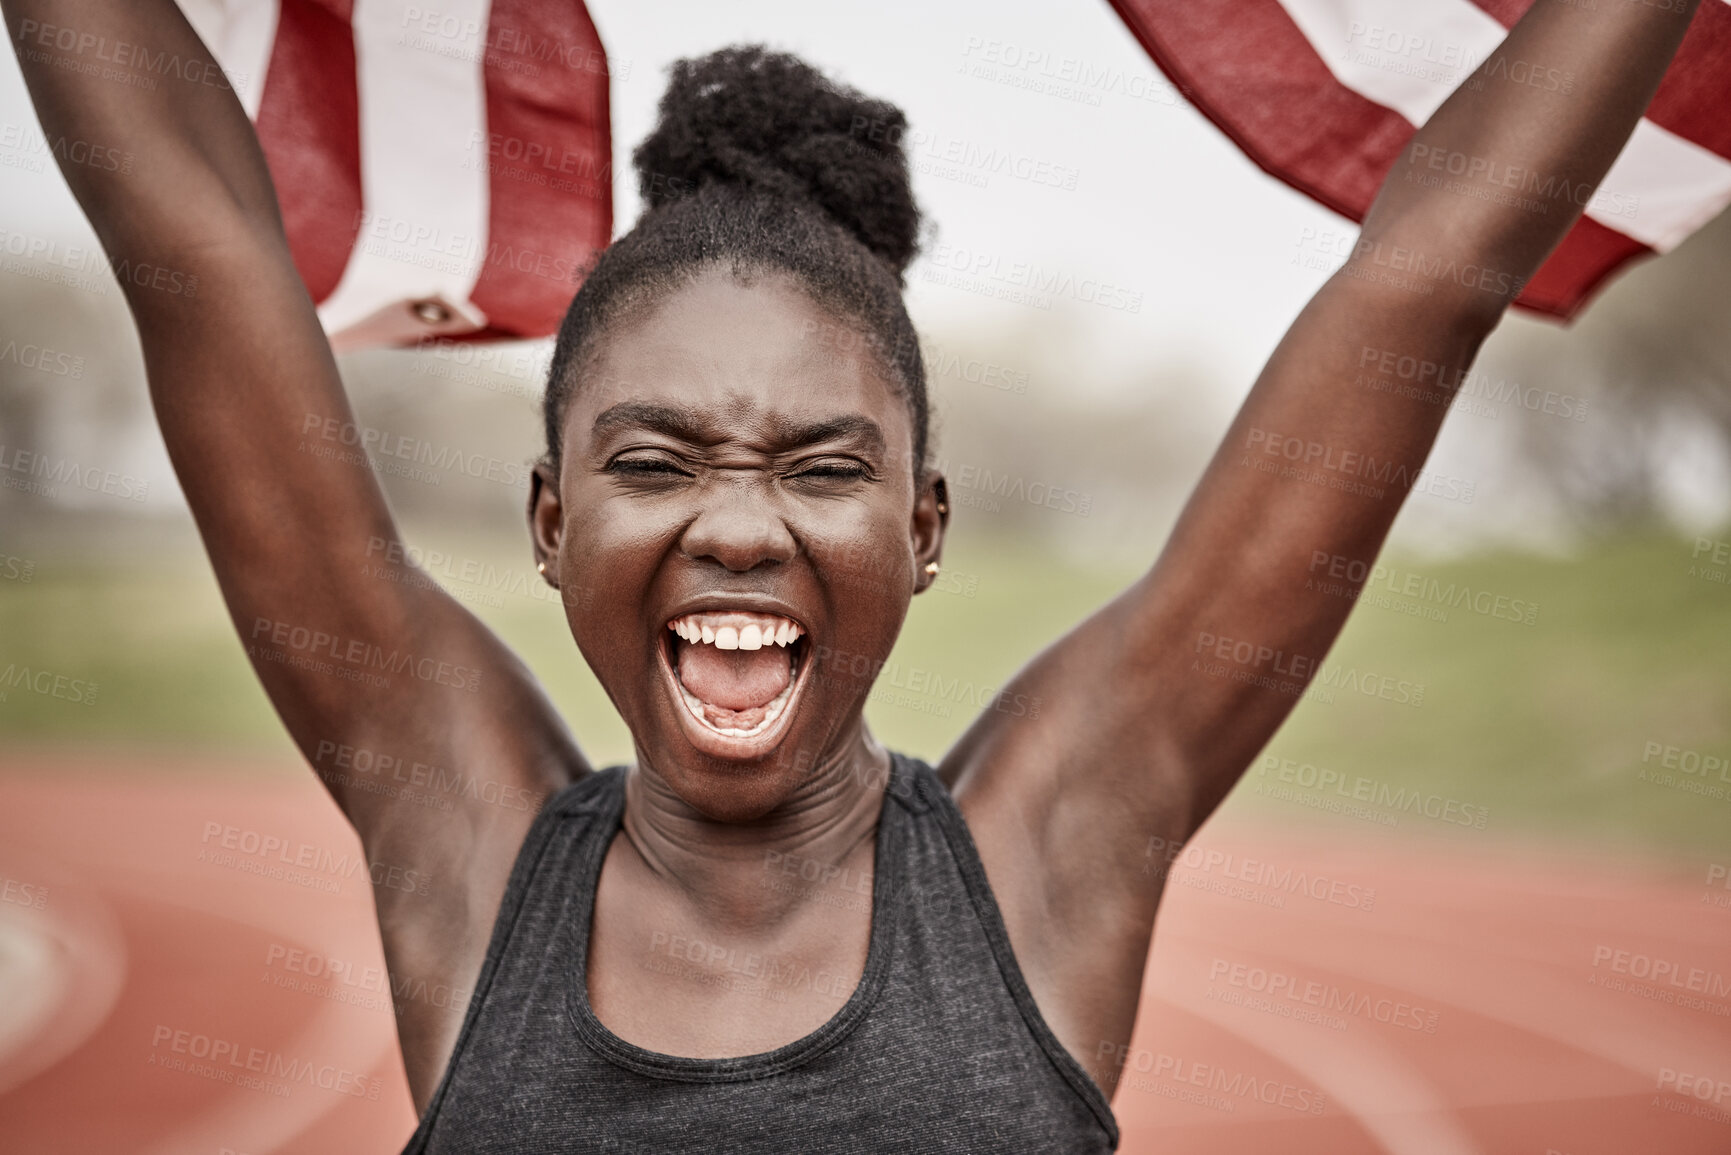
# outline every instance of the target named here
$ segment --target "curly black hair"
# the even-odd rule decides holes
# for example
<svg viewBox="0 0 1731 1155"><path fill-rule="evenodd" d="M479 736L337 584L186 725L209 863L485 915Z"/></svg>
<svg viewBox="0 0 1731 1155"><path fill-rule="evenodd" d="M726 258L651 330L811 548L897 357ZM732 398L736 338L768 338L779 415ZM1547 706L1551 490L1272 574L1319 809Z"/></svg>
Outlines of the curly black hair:
<svg viewBox="0 0 1731 1155"><path fill-rule="evenodd" d="M573 300L558 332L544 403L548 464L557 472L563 412L602 335L615 323L718 265L745 279L762 270L789 274L820 305L858 333L905 398L914 421L913 469L917 481L923 477L929 422L925 373L916 334L902 299L903 277L918 248L919 218L901 142L907 123L899 108L835 84L798 58L755 46L736 46L674 64L656 128L632 155L646 208L632 230L601 253Z"/></svg>

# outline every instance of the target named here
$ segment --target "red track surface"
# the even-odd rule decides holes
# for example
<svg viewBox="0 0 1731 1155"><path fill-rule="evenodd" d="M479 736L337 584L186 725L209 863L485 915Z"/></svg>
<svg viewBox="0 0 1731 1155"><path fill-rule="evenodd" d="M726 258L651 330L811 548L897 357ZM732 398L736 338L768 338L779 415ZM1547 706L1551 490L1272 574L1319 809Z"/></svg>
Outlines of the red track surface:
<svg viewBox="0 0 1731 1155"><path fill-rule="evenodd" d="M1707 890L1703 871L1521 851L1469 832L1441 844L1406 829L1337 832L1216 822L1173 869L1137 1030L1115 1101L1127 1153L1475 1155L1731 1153L1731 890ZM0 1141L8 1155L395 1152L413 1128L359 844L314 782L141 771L122 777L48 763L0 776ZM224 841L281 840L270 853L222 849ZM1656 981L1633 973L1672 964Z"/></svg>

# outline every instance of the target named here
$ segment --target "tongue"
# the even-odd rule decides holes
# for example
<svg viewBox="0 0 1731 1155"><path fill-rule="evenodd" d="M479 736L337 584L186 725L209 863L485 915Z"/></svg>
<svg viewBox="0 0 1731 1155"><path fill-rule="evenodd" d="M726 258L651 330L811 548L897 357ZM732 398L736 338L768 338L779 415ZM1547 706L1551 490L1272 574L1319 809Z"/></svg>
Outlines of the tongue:
<svg viewBox="0 0 1731 1155"><path fill-rule="evenodd" d="M684 644L679 649L678 674L684 687L703 702L737 711L766 705L785 689L791 678L791 658L786 648L769 646L754 651L738 650L721 650L711 645Z"/></svg>

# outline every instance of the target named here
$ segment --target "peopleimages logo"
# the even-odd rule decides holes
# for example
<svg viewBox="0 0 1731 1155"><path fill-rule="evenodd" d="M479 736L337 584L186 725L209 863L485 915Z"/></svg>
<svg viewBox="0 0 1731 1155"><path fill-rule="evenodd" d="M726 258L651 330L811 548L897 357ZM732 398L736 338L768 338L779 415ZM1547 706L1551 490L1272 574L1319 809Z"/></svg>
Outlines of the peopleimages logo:
<svg viewBox="0 0 1731 1155"><path fill-rule="evenodd" d="M1332 769L1268 754L1258 761L1255 792L1305 804L1304 799L1327 799L1362 804L1389 812L1392 817L1405 814L1420 816L1447 824L1485 830L1488 820L1488 807L1360 775L1351 775ZM1268 776L1288 787L1259 783Z"/></svg>
<svg viewBox="0 0 1731 1155"><path fill-rule="evenodd" d="M1361 1018L1382 1024L1421 1033L1436 1034L1441 1013L1398 998L1378 996L1316 980L1304 980L1292 974L1215 957L1210 961L1209 982L1292 1002L1331 1014Z"/></svg>
<svg viewBox="0 0 1731 1155"><path fill-rule="evenodd" d="M67 458L53 458L41 453L0 443L0 485L47 497L56 497L63 486L137 502L145 501L149 491L149 481L133 475L95 466L86 466Z"/></svg>
<svg viewBox="0 0 1731 1155"><path fill-rule="evenodd" d="M483 670L477 667L468 667L397 649L387 649L362 639L348 638L291 623L256 617L247 645L248 652L257 659L284 662L295 667L342 676L376 686L389 685L380 674L406 674L417 679L474 693L478 690Z"/></svg>
<svg viewBox="0 0 1731 1155"><path fill-rule="evenodd" d="M50 670L9 663L0 672L0 701L6 701L11 690L20 690L87 706L96 704L99 688L95 682Z"/></svg>
<svg viewBox="0 0 1731 1155"><path fill-rule="evenodd" d="M1719 999L1731 997L1731 974L1686 964L1674 958L1661 957L1599 943L1593 950L1592 968L1603 968L1613 974L1624 975L1660 986Z"/></svg>
<svg viewBox="0 0 1731 1155"><path fill-rule="evenodd" d="M1227 1111L1235 1111L1239 1100L1251 1100L1305 1114L1323 1114L1327 1104L1326 1096L1317 1090L1175 1055L1103 1041L1096 1048L1096 1059L1111 1059L1122 1074L1137 1073L1152 1076L1147 1080L1127 1079L1133 1090L1166 1094L1158 1081L1169 1081L1203 1091L1218 1093L1218 1101L1201 1103Z"/></svg>
<svg viewBox="0 0 1731 1155"><path fill-rule="evenodd" d="M1017 502L1087 517L1092 511L1092 494L1040 478L1032 480L1009 472L999 472L971 463L954 463L940 456L928 458L927 466L944 474L957 504L982 508L988 512L1000 512L1004 501Z"/></svg>
<svg viewBox="0 0 1731 1155"><path fill-rule="evenodd" d="M1314 873L1300 866L1247 857L1220 850L1203 848L1153 837L1145 850L1143 874L1170 873L1174 883L1227 894L1232 897L1258 897L1262 895L1281 900L1264 903L1282 907L1285 896L1296 895L1331 904L1368 911L1374 907L1377 889L1347 880ZM1234 888L1243 895L1214 885L1215 880L1248 885Z"/></svg>
<svg viewBox="0 0 1731 1155"><path fill-rule="evenodd" d="M19 366L58 376L83 377L85 361L84 356L55 351L47 347L30 343L21 344L13 339L0 348L0 362L10 362Z"/></svg>
<svg viewBox="0 0 1731 1155"><path fill-rule="evenodd" d="M1077 276L1069 271L1047 268L1030 261L1006 261L996 254L940 242L931 252L929 272L939 275L950 273L1023 290L1040 299L1064 298L1130 313L1140 313L1144 298L1142 292L1093 278Z"/></svg>
<svg viewBox="0 0 1731 1155"><path fill-rule="evenodd" d="M317 442L353 449L363 454L393 459L524 489L528 488L533 467L522 462L501 459L480 453L317 414L307 413L302 420L300 451L325 456ZM364 457L351 462L360 465Z"/></svg>
<svg viewBox="0 0 1731 1155"><path fill-rule="evenodd" d="M1300 471L1296 476L1306 480L1322 478L1330 473L1343 478L1360 479L1414 493L1428 493L1468 503L1472 501L1474 485L1471 480L1449 477L1394 458L1379 460L1376 455L1258 427L1251 427L1247 434L1245 464L1253 463L1257 454L1288 463ZM1354 491L1366 491L1370 496L1381 497L1381 488L1358 486ZM1354 488L1331 480L1332 488Z"/></svg>
<svg viewBox="0 0 1731 1155"><path fill-rule="evenodd" d="M382 1081L339 1066L241 1044L232 1040L159 1024L154 1027L148 1065L191 1074L286 1098L295 1084L312 1086L337 1094L377 1101L382 1093Z"/></svg>

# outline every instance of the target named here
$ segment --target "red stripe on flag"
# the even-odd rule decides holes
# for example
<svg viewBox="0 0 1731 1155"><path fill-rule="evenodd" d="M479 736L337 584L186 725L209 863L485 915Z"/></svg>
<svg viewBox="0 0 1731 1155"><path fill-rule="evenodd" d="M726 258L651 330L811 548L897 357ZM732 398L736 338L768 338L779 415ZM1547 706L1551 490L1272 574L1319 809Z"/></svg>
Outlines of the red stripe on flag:
<svg viewBox="0 0 1731 1155"><path fill-rule="evenodd" d="M557 330L590 257L610 242L612 226L609 78L603 44L582 2L535 0L493 0L483 49L488 139L476 145L489 164L489 222L487 254L470 300L490 318L488 332L541 337Z"/></svg>
<svg viewBox="0 0 1731 1155"><path fill-rule="evenodd" d="M283 0L256 123L257 132L275 185L292 257L314 303L323 301L337 287L359 232L362 197L356 62L351 25L352 0Z"/></svg>
<svg viewBox="0 0 1731 1155"><path fill-rule="evenodd" d="M1110 0L1157 65L1198 109L1266 172L1352 220L1361 222L1386 174L1416 130L1401 115L1342 86L1276 0ZM1567 320L1618 266L1652 251L1645 245L1583 217L1513 303ZM1487 12L1501 20L1490 4L1521 11L1530 0L1484 0Z"/></svg>
<svg viewBox="0 0 1731 1155"><path fill-rule="evenodd" d="M1610 274L1628 262L1655 255L1651 248L1590 218L1582 217L1527 285L1514 303L1568 320L1606 284Z"/></svg>
<svg viewBox="0 0 1731 1155"><path fill-rule="evenodd" d="M1277 0L1111 0L1115 8L1156 63L1198 109L1264 170L1352 220L1361 221L1386 173L1412 135L1413 127L1395 111L1370 101L1339 83Z"/></svg>
<svg viewBox="0 0 1731 1155"><path fill-rule="evenodd" d="M1716 0L1706 0L1700 7L1644 118L1726 159L1731 159L1731 114L1726 107L1731 94L1731 6ZM1472 0L1481 9L1506 28L1511 27L1525 12L1533 0Z"/></svg>

